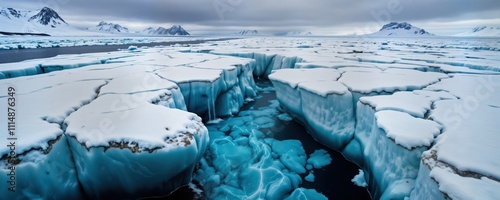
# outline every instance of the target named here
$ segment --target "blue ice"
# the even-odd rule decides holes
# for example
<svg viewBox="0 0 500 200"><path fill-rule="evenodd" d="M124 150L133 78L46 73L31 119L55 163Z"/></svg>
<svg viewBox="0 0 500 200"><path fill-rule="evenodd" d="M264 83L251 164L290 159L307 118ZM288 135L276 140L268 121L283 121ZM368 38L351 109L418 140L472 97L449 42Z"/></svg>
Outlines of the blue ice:
<svg viewBox="0 0 500 200"><path fill-rule="evenodd" d="M194 177L204 188L207 199L283 199L287 198L296 199L327 199L322 195L314 190L298 189L303 180L300 175L307 172L306 168L308 157L300 140L278 140L268 137L273 134L266 135L261 129L272 128L278 115L285 116L277 110L279 105L278 101L272 100L269 106L243 111L237 115L221 121L219 123L207 125L211 140L206 152ZM316 169L331 163L331 158L325 150L317 150L309 159ZM307 179L314 179L312 173Z"/></svg>

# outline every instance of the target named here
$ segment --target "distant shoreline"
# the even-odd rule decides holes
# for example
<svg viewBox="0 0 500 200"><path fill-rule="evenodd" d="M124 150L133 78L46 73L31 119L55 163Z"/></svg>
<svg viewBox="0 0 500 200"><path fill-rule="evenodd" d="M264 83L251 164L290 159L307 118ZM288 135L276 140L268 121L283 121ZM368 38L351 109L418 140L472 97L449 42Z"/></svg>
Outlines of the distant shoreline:
<svg viewBox="0 0 500 200"><path fill-rule="evenodd" d="M140 47L145 46L149 47L160 46L166 46L178 44L182 45L185 44L197 44L214 41L220 41L238 39L236 38L220 38L218 39L205 39L186 41L174 41L154 43L139 43L131 44L109 45L83 46L61 47L32 48L30 49L14 49L0 50L0 63L6 63L19 62L32 59L48 58L53 57L58 55L71 54L95 53L116 51L119 49L126 49L130 46L136 46Z"/></svg>
<svg viewBox="0 0 500 200"><path fill-rule="evenodd" d="M24 33L12 32L8 32L0 31L0 34L10 36L14 35L25 36L50 36L49 34L41 33Z"/></svg>

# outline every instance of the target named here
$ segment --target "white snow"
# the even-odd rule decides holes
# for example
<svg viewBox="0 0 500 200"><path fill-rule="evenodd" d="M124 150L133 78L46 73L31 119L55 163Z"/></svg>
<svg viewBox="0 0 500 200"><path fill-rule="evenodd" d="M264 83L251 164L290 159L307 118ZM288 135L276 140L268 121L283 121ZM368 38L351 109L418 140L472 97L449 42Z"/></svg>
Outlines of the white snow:
<svg viewBox="0 0 500 200"><path fill-rule="evenodd" d="M416 117L420 118L424 118L424 116L431 108L432 103L430 99L425 96L416 94L412 92L398 92L391 95L382 95L367 97L363 97L358 100L362 103L367 104L374 107L376 111L387 110L394 110L404 112Z"/></svg>
<svg viewBox="0 0 500 200"><path fill-rule="evenodd" d="M444 80L438 83L425 88L426 90L437 91L447 91L457 97L464 100L468 104L474 107L475 105L480 103L498 107L500 107L500 92L498 92L500 89L500 75L464 75L458 74L453 77L449 79Z"/></svg>
<svg viewBox="0 0 500 200"><path fill-rule="evenodd" d="M500 183L498 181L492 180L486 177L476 178L466 177L462 177L449 171L445 169L440 168L436 168L431 172L430 176L440 183L439 189L447 194L450 198L455 199L497 199L499 194L498 189L500 187Z"/></svg>
<svg viewBox="0 0 500 200"><path fill-rule="evenodd" d="M421 89L444 78L448 77L447 75L433 72L423 72L412 70L390 69L380 73L356 72L345 72L339 80L341 82L345 84L349 89L351 91L367 94L374 92L378 93L387 92L403 91Z"/></svg>
<svg viewBox="0 0 500 200"><path fill-rule="evenodd" d="M432 121L421 119L415 118L408 114L403 112L387 110L385 111L380 111L374 114L377 121L377 125L381 128L386 132L388 137L394 140L396 144L398 144L406 148L410 149L422 146L430 146L434 139L434 137L440 134L440 125Z"/></svg>
<svg viewBox="0 0 500 200"><path fill-rule="evenodd" d="M196 81L213 83L221 77L222 70L200 69L196 68L182 67L169 67L156 71L157 74L162 77L170 80L177 83L188 83L192 81Z"/></svg>
<svg viewBox="0 0 500 200"><path fill-rule="evenodd" d="M465 102L458 100L441 101L436 103L436 110L432 113L431 117L438 122L444 125L445 129L438 141L431 150L435 150L437 155L437 160L447 163L452 165L461 171L472 172L499 179L500 177L500 169L498 168L500 161L497 156L496 152L499 148L496 142L500 139L500 135L496 134L499 126L495 116L500 116L500 108L479 104L475 110L465 111L467 115L463 116L457 112L456 106Z"/></svg>
<svg viewBox="0 0 500 200"><path fill-rule="evenodd" d="M269 79L274 80L272 81L277 81L288 84L290 87L295 88L299 83L309 81L317 81L336 80L340 77L340 73L334 69L326 69L316 68L314 69L300 69L296 70L292 69L285 69L274 71L270 76L269 74Z"/></svg>
<svg viewBox="0 0 500 200"><path fill-rule="evenodd" d="M131 144L136 142L139 151L148 151L145 149L153 149L157 148L168 149L178 146L190 146L191 144L198 148L193 135L201 135L198 137L203 138L206 133L203 129L200 118L193 114L179 110L166 108L162 106L147 104L138 105L127 110L120 111L108 110L111 106L106 105L100 106L92 106L93 102L88 108L89 110L85 107L66 118L65 122L68 126L66 132L70 136L75 137L80 144L85 144L86 148L97 147L101 146L106 147L112 142L122 142ZM174 139L175 143L170 143L169 138ZM100 127L103 123L107 123L104 127ZM102 103L100 100L95 102Z"/></svg>
<svg viewBox="0 0 500 200"><path fill-rule="evenodd" d="M341 83L336 81L318 81L314 82L303 82L299 84L300 88L314 93L322 96L325 97L332 94L339 95L343 95L348 92L347 88Z"/></svg>

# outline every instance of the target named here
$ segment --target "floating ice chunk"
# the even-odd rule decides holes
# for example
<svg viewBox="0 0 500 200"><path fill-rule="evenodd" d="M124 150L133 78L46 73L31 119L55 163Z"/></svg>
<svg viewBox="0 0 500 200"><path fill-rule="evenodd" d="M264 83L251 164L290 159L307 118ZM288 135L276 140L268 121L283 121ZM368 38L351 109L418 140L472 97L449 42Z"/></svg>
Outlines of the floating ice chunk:
<svg viewBox="0 0 500 200"><path fill-rule="evenodd" d="M134 51L139 49L138 48L137 46L132 46L134 45L128 47L129 52L130 51Z"/></svg>
<svg viewBox="0 0 500 200"><path fill-rule="evenodd" d="M363 187L367 187L368 185L365 178L364 173L364 171L360 169L358 174L351 180L356 186Z"/></svg>
<svg viewBox="0 0 500 200"><path fill-rule="evenodd" d="M309 159L307 159L307 163L312 165L315 169L319 169L330 164L331 164L332 160L330 156L326 150L321 149L319 150L315 150L309 157Z"/></svg>
<svg viewBox="0 0 500 200"><path fill-rule="evenodd" d="M313 173L311 171L304 179L309 182L314 182L315 181L315 177Z"/></svg>
<svg viewBox="0 0 500 200"><path fill-rule="evenodd" d="M294 190L290 196L285 199L286 200L327 200L326 196L322 195L324 194L319 193L314 189L310 189L298 188Z"/></svg>
<svg viewBox="0 0 500 200"><path fill-rule="evenodd" d="M288 113L284 113L282 114L281 114L277 116L278 118L279 119L283 121L291 121L294 119L287 114Z"/></svg>
<svg viewBox="0 0 500 200"><path fill-rule="evenodd" d="M306 164L306 155L304 150L300 141L296 140L287 140L283 141L273 140L271 145L273 152L279 156L280 160L287 168L296 173L301 174L305 173L306 171L304 167Z"/></svg>
<svg viewBox="0 0 500 200"><path fill-rule="evenodd" d="M270 117L259 117L254 119L254 123L260 127L261 128L270 128L274 126L275 124L274 120Z"/></svg>

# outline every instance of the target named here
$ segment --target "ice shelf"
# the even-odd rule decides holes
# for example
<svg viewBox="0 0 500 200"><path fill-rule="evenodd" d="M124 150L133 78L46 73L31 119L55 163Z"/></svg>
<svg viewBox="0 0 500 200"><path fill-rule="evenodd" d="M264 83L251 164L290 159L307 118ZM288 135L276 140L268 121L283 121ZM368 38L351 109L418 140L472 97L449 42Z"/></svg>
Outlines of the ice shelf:
<svg viewBox="0 0 500 200"><path fill-rule="evenodd" d="M15 162L18 193L0 192L1 196L9 199L22 198L105 198L115 195L129 196L136 194L165 195L177 188L190 182L195 165L200 164L195 177L201 181L208 198L324 199L317 191L298 187L303 175L307 181L314 181L313 169L323 166L329 157L319 151L306 156L299 141L279 141L264 137L265 133L253 129L274 126L268 116L301 122L315 139L329 147L342 152L344 156L359 165L363 170L352 181L367 188L374 199L494 199L500 196L499 146L494 143L499 140L497 119L500 114L500 65L497 42L486 39L461 42L446 38L439 40L429 38L411 39L378 38L367 41L350 38L256 38L221 41L196 45L130 49L109 53L70 55L0 65L1 91L11 86L16 88L18 125ZM245 101L251 101L259 90L253 78L268 78L273 82L278 98L272 105L273 109L238 112ZM12 153L8 146L0 146L0 174L10 174L8 154ZM223 121L213 130L208 130L202 123L203 119L219 123L218 117L234 116L234 120ZM8 188L7 176L1 176L0 187ZM8 95L0 93L0 104L7 104ZM279 105L288 115L273 113ZM8 124L0 124L5 131ZM7 120L4 114L0 121Z"/></svg>

